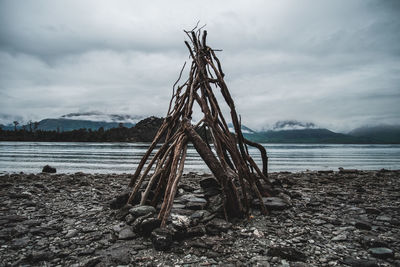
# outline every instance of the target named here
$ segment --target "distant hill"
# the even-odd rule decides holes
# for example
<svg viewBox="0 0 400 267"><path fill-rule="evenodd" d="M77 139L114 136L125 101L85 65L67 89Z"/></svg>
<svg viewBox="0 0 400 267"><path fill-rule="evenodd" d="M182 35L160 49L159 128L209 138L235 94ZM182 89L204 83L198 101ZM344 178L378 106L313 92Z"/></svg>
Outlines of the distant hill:
<svg viewBox="0 0 400 267"><path fill-rule="evenodd" d="M359 137L370 138L382 143L388 143L399 144L400 142L400 125L381 125L377 126L368 126L357 128L348 133L352 136Z"/></svg>
<svg viewBox="0 0 400 267"><path fill-rule="evenodd" d="M80 129L86 129L97 130L102 127L106 130L108 129L120 127L119 126L120 123L116 122L95 121L83 120L61 119L44 119L39 122L38 130L51 131L57 130L62 131L68 131ZM135 126L131 123L123 123L123 127L124 126L128 128Z"/></svg>
<svg viewBox="0 0 400 267"><path fill-rule="evenodd" d="M256 133L257 132L253 130L242 124L241 127L242 133L245 134L245 133L248 134ZM232 123L228 123L229 131L231 132L235 132L234 127Z"/></svg>
<svg viewBox="0 0 400 267"><path fill-rule="evenodd" d="M361 137L357 137L339 133L336 133L326 129L302 129L298 130L282 130L276 131L272 130L250 134L244 134L246 138L247 138L253 141L264 143L369 143L373 141L369 138Z"/></svg>
<svg viewBox="0 0 400 267"><path fill-rule="evenodd" d="M363 127L355 129L348 134L338 133L319 127L311 122L300 122L295 120L277 121L269 130L255 131L242 124L242 131L245 137L250 140L262 143L331 143L335 144L346 143L353 143L358 144L371 143L400 144L400 126L386 126ZM162 122L162 118L150 117L146 118L138 122L140 117L136 116L112 114L106 114L98 112L87 112L85 113L72 113L64 115L59 118L41 120L35 130L32 125L33 131L52 131L63 132L76 131L82 129L87 129L87 131L96 131L102 128L102 131L112 130L104 134L99 134L94 137L88 137L88 140L124 141L141 142L151 141L160 126ZM14 131L14 125L0 125L3 130ZM30 131L29 125L18 125L17 130L23 130ZM233 132L233 126L229 124L229 129ZM72 140L78 137L67 137ZM2 139L7 140L8 136Z"/></svg>
<svg viewBox="0 0 400 267"><path fill-rule="evenodd" d="M121 122L123 126L129 128L134 126L138 122L144 118L141 116L133 116L126 114L107 114L99 112L93 112L75 113L71 113L63 115L59 118L47 118L40 121L36 130L51 131L70 131L74 130L83 129L97 130L102 127L106 130L119 127ZM0 125L3 130L14 130L14 125L10 124L11 125ZM28 130L30 125L21 123L17 127L17 129L23 129L24 126Z"/></svg>
<svg viewBox="0 0 400 267"><path fill-rule="evenodd" d="M134 126L130 128L124 127L122 124L110 129L100 128L97 130L93 130L85 128L76 129L69 131L58 131L52 130L52 131L37 129L31 131L25 127L25 129L11 130L0 130L0 141L42 141L51 142L49 141L58 142L129 142L151 142L163 121L163 118L149 117L139 122ZM88 126L89 124L85 122L86 125L74 124L73 127ZM50 121L51 127L54 127L54 121ZM42 124L46 127L47 120ZM77 123L73 120L67 120L73 123ZM60 118L55 121L59 122Z"/></svg>

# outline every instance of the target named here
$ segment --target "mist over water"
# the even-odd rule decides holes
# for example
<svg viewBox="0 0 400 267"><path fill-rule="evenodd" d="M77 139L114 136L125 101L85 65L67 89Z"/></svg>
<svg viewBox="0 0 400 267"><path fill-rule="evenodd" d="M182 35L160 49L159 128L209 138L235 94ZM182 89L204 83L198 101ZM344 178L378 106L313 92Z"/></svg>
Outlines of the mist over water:
<svg viewBox="0 0 400 267"><path fill-rule="evenodd" d="M48 164L56 168L58 173L73 173L77 172L94 173L133 173L137 165L147 149L149 143L83 143L37 142L0 142L0 172L17 172L36 173L41 172L44 165ZM295 172L309 170L336 170L340 167L347 168L355 168L363 170L392 169L400 169L400 145L360 145L338 144L264 144L267 150L269 161L269 172L288 171ZM189 146L187 158L185 165L185 172L210 172L193 147ZM249 147L249 152L258 164L262 164L258 150Z"/></svg>

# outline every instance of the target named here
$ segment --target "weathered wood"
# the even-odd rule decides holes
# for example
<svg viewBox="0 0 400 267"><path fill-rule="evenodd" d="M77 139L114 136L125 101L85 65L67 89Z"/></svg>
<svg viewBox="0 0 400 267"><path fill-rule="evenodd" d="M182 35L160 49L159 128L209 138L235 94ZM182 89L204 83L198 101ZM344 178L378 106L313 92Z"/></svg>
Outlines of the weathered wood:
<svg viewBox="0 0 400 267"><path fill-rule="evenodd" d="M148 178L148 183L141 198L140 204L150 203L156 207L161 201L161 209L157 217L161 220L161 227L165 226L171 211L178 185L183 175L184 165L186 157L187 142L191 142L203 160L221 185L223 196L225 217L243 217L249 214L251 197L255 196L260 200L263 212L268 213L261 198L266 194L263 185L259 182L261 177L269 187L267 176L268 172L268 159L265 148L258 144L245 139L242 133L239 119L234 102L225 83L221 64L215 54L214 50L207 46L207 32L195 28L191 31L185 31L190 42L184 41L192 60L188 78L182 85L175 88L181 77L185 66L181 69L178 79L173 86L172 98L169 103L167 115L154 140L140 162L129 185L134 186L128 203L135 197L144 181ZM221 93L224 100L230 111L230 116L234 129L234 134L229 132L229 128L219 104L215 92ZM259 149L263 163L262 172L249 154L247 144ZM196 125L192 126L191 121L194 105L199 105L203 116ZM165 135L165 142L151 158L150 156L161 139ZM205 132L205 140L195 131L203 127ZM153 172L148 176L153 166L155 166ZM147 165L143 173L141 172L147 162ZM210 144L207 137L211 139ZM211 146L215 148L214 153ZM218 90L213 89L214 85Z"/></svg>

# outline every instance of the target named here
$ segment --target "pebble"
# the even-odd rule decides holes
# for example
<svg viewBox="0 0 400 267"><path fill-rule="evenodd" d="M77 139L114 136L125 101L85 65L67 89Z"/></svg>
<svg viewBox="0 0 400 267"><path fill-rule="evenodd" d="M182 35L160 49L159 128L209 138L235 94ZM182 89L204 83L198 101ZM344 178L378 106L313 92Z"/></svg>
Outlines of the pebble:
<svg viewBox="0 0 400 267"><path fill-rule="evenodd" d="M182 178L179 192L166 230L158 230L157 213L153 207L138 208L144 212L130 211L140 206L128 206L121 212L120 208L124 206L131 190L127 190L127 184L132 176L128 174L33 174L0 174L0 266L18 265L65 266L172 265L184 266L208 264L275 266L343 266L347 262L349 266L389 266L398 264L400 247L396 237L400 235L399 225L400 220L399 199L396 192L400 192L399 170L381 173L378 180L374 170L348 174L335 172L275 173L268 174L278 188L276 194L285 205L285 209L274 210L264 217L256 207L251 209L249 218L231 220L225 222L222 209L211 206L220 204L222 199L218 194L219 189L213 180L209 180L210 187L199 188L199 180L213 177L209 175L201 177L193 173ZM111 209L110 203L114 203L113 208L122 204L118 209ZM282 250L275 255L272 251L278 248ZM152 232L148 238L143 232ZM366 192L357 191L361 186ZM194 205L185 205L191 201ZM115 201L119 195L120 201Z"/></svg>

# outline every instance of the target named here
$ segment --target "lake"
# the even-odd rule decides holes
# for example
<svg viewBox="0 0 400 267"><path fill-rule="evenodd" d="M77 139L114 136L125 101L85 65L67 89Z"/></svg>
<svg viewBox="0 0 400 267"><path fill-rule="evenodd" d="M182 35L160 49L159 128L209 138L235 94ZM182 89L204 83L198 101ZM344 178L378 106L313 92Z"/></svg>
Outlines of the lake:
<svg viewBox="0 0 400 267"><path fill-rule="evenodd" d="M148 143L84 143L76 142L72 143L62 142L0 142L0 172L5 173L17 172L36 173L41 172L42 167L47 164L56 167L58 173L72 173L76 172L99 173L132 173L149 145ZM341 144L262 144L266 147L269 158L269 172L286 171L295 172L309 170L336 170L340 167L347 168L355 168L364 170L391 169L400 169L400 145L363 145ZM185 166L185 171L210 172L193 147L189 147L187 159ZM262 162L257 150L253 148L249 148L251 154L257 163Z"/></svg>

